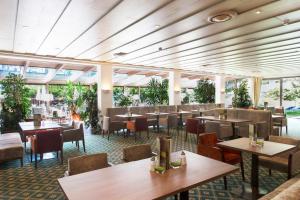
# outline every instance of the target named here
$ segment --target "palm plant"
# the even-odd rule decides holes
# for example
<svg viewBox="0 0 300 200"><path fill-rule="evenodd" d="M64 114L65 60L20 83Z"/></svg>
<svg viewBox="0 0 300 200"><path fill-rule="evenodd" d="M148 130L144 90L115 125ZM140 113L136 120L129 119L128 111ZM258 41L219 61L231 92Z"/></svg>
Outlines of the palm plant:
<svg viewBox="0 0 300 200"><path fill-rule="evenodd" d="M65 91L65 96L66 102L70 110L72 116L77 115L78 115L78 109L83 105L84 101L83 94L86 89L81 84L81 83L74 84L68 80Z"/></svg>
<svg viewBox="0 0 300 200"><path fill-rule="evenodd" d="M159 105L168 104L169 100L168 93L168 80L166 79L160 82L160 81L154 78L152 78L149 82L146 89L145 90L144 99L147 104L152 105Z"/></svg>

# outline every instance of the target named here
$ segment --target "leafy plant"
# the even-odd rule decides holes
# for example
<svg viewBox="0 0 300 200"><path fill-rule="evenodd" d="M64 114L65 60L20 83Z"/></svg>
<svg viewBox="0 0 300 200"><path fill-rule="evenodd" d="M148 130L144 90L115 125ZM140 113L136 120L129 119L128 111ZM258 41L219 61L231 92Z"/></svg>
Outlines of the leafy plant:
<svg viewBox="0 0 300 200"><path fill-rule="evenodd" d="M48 90L49 90L49 94L50 93L53 95L54 99L64 99L65 97L65 92L66 86L62 85L49 85Z"/></svg>
<svg viewBox="0 0 300 200"><path fill-rule="evenodd" d="M247 85L247 81L245 80L243 80L238 88L234 88L234 95L232 99L232 103L233 107L243 108L247 108L252 105L251 99L249 95Z"/></svg>
<svg viewBox="0 0 300 200"><path fill-rule="evenodd" d="M1 132L10 131L14 131L18 129L18 123L23 120L27 118L30 112L30 95L29 88L25 86L25 81L21 75L10 74L4 78L6 79L1 80L0 83L2 86L2 93L4 97L2 104L2 109L0 117L1 119Z"/></svg>
<svg viewBox="0 0 300 200"><path fill-rule="evenodd" d="M80 113L80 117L85 121L85 125L92 128L92 132L94 133L98 131L100 127L99 126L99 119L98 114L99 112L97 102L97 84L95 84L89 89L85 91L84 92L82 96L85 101L86 106L84 112Z"/></svg>
<svg viewBox="0 0 300 200"><path fill-rule="evenodd" d="M182 99L181 104L188 104L190 102L190 98L191 96L188 92L186 88L184 88L183 90L182 88L182 93L184 96Z"/></svg>
<svg viewBox="0 0 300 200"><path fill-rule="evenodd" d="M145 98L143 99L147 104L152 105L161 105L168 104L169 100L168 93L168 80L166 79L160 82L160 81L154 78L152 78L149 82L147 86L147 89L146 87L143 95L145 95L140 99Z"/></svg>
<svg viewBox="0 0 300 200"><path fill-rule="evenodd" d="M83 105L84 101L83 94L86 90L86 88L79 83L75 84L69 81L66 86L65 91L65 96L66 102L71 112L71 115L75 115L78 114L78 109Z"/></svg>
<svg viewBox="0 0 300 200"><path fill-rule="evenodd" d="M126 107L131 105L133 101L131 96L127 96L123 94L121 95L120 96L120 97L118 105L121 107Z"/></svg>
<svg viewBox="0 0 300 200"><path fill-rule="evenodd" d="M194 97L196 102L201 103L211 103L215 102L215 84L208 79L203 79L205 80L200 80L197 82L197 86L194 89Z"/></svg>

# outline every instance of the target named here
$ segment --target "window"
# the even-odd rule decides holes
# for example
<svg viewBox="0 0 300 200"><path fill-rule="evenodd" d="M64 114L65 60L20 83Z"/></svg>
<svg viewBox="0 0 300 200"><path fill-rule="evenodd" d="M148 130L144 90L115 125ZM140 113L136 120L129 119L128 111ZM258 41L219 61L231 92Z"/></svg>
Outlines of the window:
<svg viewBox="0 0 300 200"><path fill-rule="evenodd" d="M280 105L280 80L278 79L271 79L269 80L262 80L261 93L260 92L259 106L263 106L264 104L264 102L268 102L268 106L273 107L279 107Z"/></svg>

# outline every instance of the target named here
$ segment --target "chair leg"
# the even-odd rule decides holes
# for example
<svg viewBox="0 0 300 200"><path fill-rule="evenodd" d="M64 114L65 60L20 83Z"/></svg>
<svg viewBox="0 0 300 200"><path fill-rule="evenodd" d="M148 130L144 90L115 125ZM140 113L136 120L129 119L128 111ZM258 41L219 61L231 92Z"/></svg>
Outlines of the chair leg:
<svg viewBox="0 0 300 200"><path fill-rule="evenodd" d="M286 136L288 133L288 126L286 124Z"/></svg>
<svg viewBox="0 0 300 200"><path fill-rule="evenodd" d="M227 190L227 180L226 176L223 177L224 185L224 189Z"/></svg>
<svg viewBox="0 0 300 200"><path fill-rule="evenodd" d="M35 169L37 169L37 153L35 153Z"/></svg>
<svg viewBox="0 0 300 200"><path fill-rule="evenodd" d="M243 181L245 181L244 168L243 160L241 160L240 164L242 177Z"/></svg>
<svg viewBox="0 0 300 200"><path fill-rule="evenodd" d="M269 176L272 176L272 170L271 169L267 170L269 171Z"/></svg>
<svg viewBox="0 0 300 200"><path fill-rule="evenodd" d="M149 130L147 128L147 137L149 140Z"/></svg>
<svg viewBox="0 0 300 200"><path fill-rule="evenodd" d="M167 130L167 134L170 135L170 129L168 125Z"/></svg>
<svg viewBox="0 0 300 200"><path fill-rule="evenodd" d="M56 156L58 160L58 156L59 152L57 150L56 155Z"/></svg>
<svg viewBox="0 0 300 200"><path fill-rule="evenodd" d="M86 154L85 142L84 137L82 141L84 151Z"/></svg>
<svg viewBox="0 0 300 200"><path fill-rule="evenodd" d="M23 158L24 157L20 158L20 162L22 168L23 166Z"/></svg>
<svg viewBox="0 0 300 200"><path fill-rule="evenodd" d="M107 132L108 136L108 141L110 136L110 131Z"/></svg>
<svg viewBox="0 0 300 200"><path fill-rule="evenodd" d="M76 141L77 147L78 151L79 149L79 141Z"/></svg>
<svg viewBox="0 0 300 200"><path fill-rule="evenodd" d="M60 151L61 164L62 166L63 164L63 150Z"/></svg>
<svg viewBox="0 0 300 200"><path fill-rule="evenodd" d="M185 132L185 141L187 141L187 134L188 134L186 130Z"/></svg>
<svg viewBox="0 0 300 200"><path fill-rule="evenodd" d="M32 148L30 151L30 158L32 164Z"/></svg>

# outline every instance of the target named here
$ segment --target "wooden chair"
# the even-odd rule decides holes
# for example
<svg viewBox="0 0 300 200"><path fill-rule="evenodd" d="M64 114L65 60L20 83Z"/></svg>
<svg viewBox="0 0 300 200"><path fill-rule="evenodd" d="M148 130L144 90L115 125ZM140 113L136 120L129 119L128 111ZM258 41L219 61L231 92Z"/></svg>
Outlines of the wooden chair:
<svg viewBox="0 0 300 200"><path fill-rule="evenodd" d="M136 145L129 147L123 149L123 159L125 162L129 162L144 159L149 158L156 154L152 153L152 152L150 144L143 144L141 145Z"/></svg>
<svg viewBox="0 0 300 200"><path fill-rule="evenodd" d="M260 165L269 169L269 173L271 176L271 169L276 170L285 173L287 173L287 178L290 179L299 169L300 171L300 140L288 137L276 136L269 136L269 141L286 144L295 145L296 147L294 150L286 152L270 158L270 157L259 156L259 163Z"/></svg>
<svg viewBox="0 0 300 200"><path fill-rule="evenodd" d="M37 154L40 154L40 158L42 158L44 153L53 152L57 152L57 158L58 156L59 151L60 153L61 164L63 164L63 141L61 131L60 129L50 129L48 130L41 130L37 132L37 134L32 137L31 138L31 163L32 161L32 156L34 153L35 157L35 168L37 168Z"/></svg>
<svg viewBox="0 0 300 200"><path fill-rule="evenodd" d="M76 142L76 145L79 151L79 141L82 141L84 152L86 152L85 145L84 133L83 124L78 122L78 124L75 124L73 128L74 129L63 130L63 135L62 133L63 138L63 142Z"/></svg>
<svg viewBox="0 0 300 200"><path fill-rule="evenodd" d="M188 133L196 134L197 139L197 143L198 143L198 139L199 135L205 131L205 127L203 123L198 119L190 118L189 117L186 121L185 139L186 142L187 140Z"/></svg>
<svg viewBox="0 0 300 200"><path fill-rule="evenodd" d="M98 154L85 155L72 158L68 159L68 171L66 171L65 176L69 176L78 174L86 172L104 168L109 167L112 165L108 162L107 153L96 153Z"/></svg>
<svg viewBox="0 0 300 200"><path fill-rule="evenodd" d="M167 127L167 132L169 136L170 134L170 129L176 129L178 135L179 132L178 121L177 115L175 114L171 114L169 115L165 118L161 118L159 124L163 126Z"/></svg>
<svg viewBox="0 0 300 200"><path fill-rule="evenodd" d="M106 133L108 135L108 139L109 141L110 134L116 131L124 130L123 131L123 133L126 128L126 123L121 121L111 121L110 117L104 116L103 118L102 131L103 138Z"/></svg>
<svg viewBox="0 0 300 200"><path fill-rule="evenodd" d="M217 137L216 133L204 133L199 136L199 141L197 150L198 154L217 160L233 165L240 163L242 177L244 181L245 179L244 172L244 168L242 156L241 152L217 147L217 143L220 142L217 138ZM227 180L225 175L223 178L224 180L224 184L226 190L227 188Z"/></svg>
<svg viewBox="0 0 300 200"><path fill-rule="evenodd" d="M141 138L141 132L146 131L147 133L147 137L149 140L149 129L147 119L146 117L140 117L138 118L137 118L133 121L128 121L127 124L127 129L130 131L135 133L135 139L136 141L136 136L138 132Z"/></svg>

